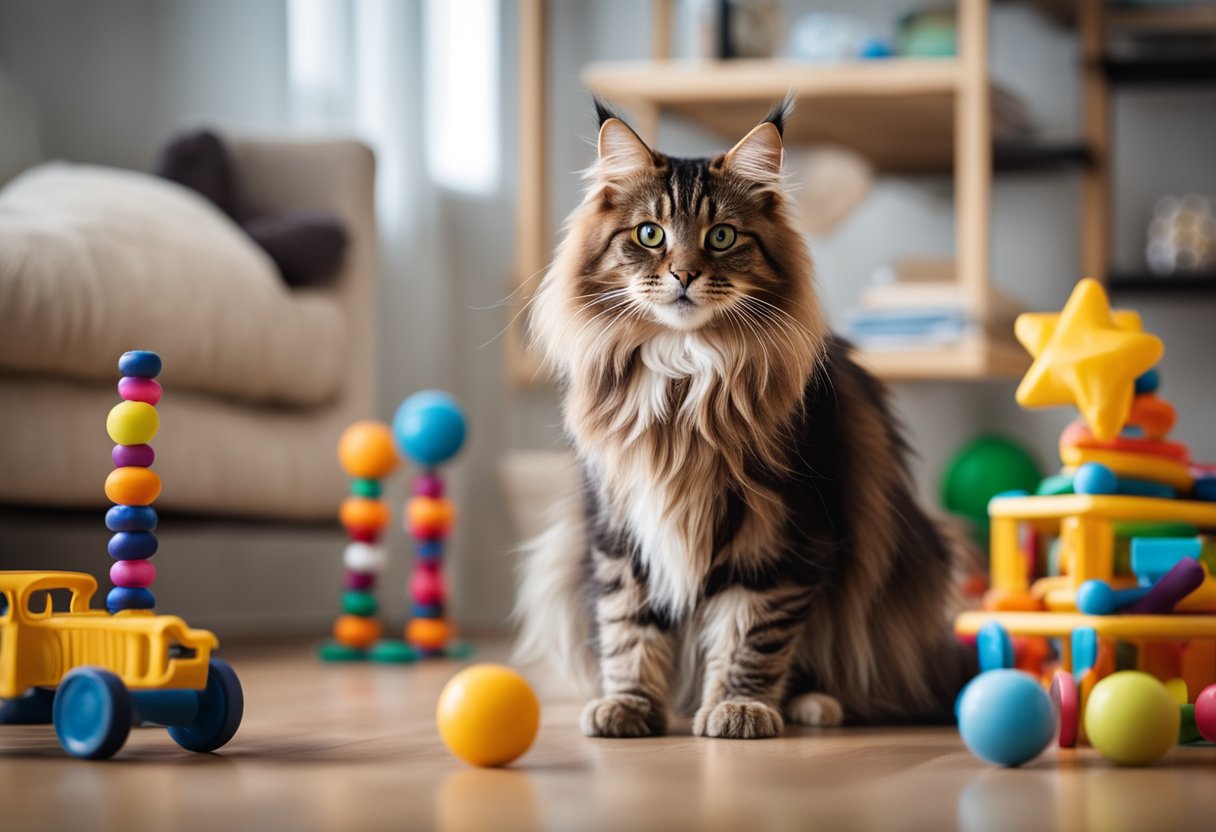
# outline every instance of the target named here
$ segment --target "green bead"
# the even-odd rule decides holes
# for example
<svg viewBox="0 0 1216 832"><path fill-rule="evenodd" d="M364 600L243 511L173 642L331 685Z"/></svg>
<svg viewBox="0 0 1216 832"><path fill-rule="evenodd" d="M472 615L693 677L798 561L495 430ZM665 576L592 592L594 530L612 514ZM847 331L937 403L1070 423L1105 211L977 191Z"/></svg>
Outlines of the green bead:
<svg viewBox="0 0 1216 832"><path fill-rule="evenodd" d="M467 659L472 657L476 651L472 643L462 640L451 641L444 650L444 656L448 658L457 659Z"/></svg>
<svg viewBox="0 0 1216 832"><path fill-rule="evenodd" d="M1192 704L1185 704L1181 706L1180 721L1179 744L1188 744L1201 742L1205 739L1199 731L1196 724L1194 711L1196 707Z"/></svg>
<svg viewBox="0 0 1216 832"><path fill-rule="evenodd" d="M365 650L349 647L333 641L327 641L318 647L318 655L321 660L329 662L347 662L364 660L368 655Z"/></svg>
<svg viewBox="0 0 1216 832"><path fill-rule="evenodd" d="M374 616L378 608L378 603L375 595L367 592L353 590L343 593L343 613L365 617Z"/></svg>
<svg viewBox="0 0 1216 832"><path fill-rule="evenodd" d="M418 652L414 647L404 642L386 639L378 642L371 648L368 655L371 661L380 663L393 664L411 663L418 660Z"/></svg>
<svg viewBox="0 0 1216 832"><path fill-rule="evenodd" d="M382 492L382 486L380 480L364 479L353 479L351 486L351 492L356 496L372 499L379 498Z"/></svg>
<svg viewBox="0 0 1216 832"><path fill-rule="evenodd" d="M1035 492L1036 496L1050 496L1074 493L1072 479L1071 475L1053 475L1045 478L1040 482Z"/></svg>

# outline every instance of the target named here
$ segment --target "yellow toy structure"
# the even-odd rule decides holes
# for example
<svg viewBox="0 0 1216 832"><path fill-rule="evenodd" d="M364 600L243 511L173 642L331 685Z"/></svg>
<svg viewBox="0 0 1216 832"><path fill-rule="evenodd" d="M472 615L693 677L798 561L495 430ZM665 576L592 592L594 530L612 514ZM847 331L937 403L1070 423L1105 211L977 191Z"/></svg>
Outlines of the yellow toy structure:
<svg viewBox="0 0 1216 832"><path fill-rule="evenodd" d="M991 578L983 610L964 613L955 620L956 633L971 636L993 627L1015 643L1059 638L1060 666L1075 675L1083 702L1095 682L1118 669L1141 669L1165 681L1184 679L1190 702L1205 687L1216 682L1216 580L1206 571L1214 564L1209 534L1216 533L1216 484L1210 467L1191 465L1185 447L1164 439L1174 420L1172 408L1154 395L1158 380L1152 368L1162 355L1161 341L1142 332L1137 314L1110 311L1103 288L1094 280L1080 282L1061 315L1023 315L1016 334L1036 359L1018 391L1018 401L1025 406L1076 403L1085 421L1069 427L1061 441L1062 473L1043 482L1037 495L998 496L991 501ZM1087 581L1102 582L1110 592L1148 593L1144 575L1134 575L1128 550L1142 538L1168 539L1198 552L1202 542L1203 581L1171 608L1181 614L1087 614L1078 610L1078 592ZM1110 487L1095 488L1078 473L1089 466L1106 476Z"/></svg>
<svg viewBox="0 0 1216 832"><path fill-rule="evenodd" d="M16 699L32 688L56 687L73 668L91 666L102 668L116 675L127 688L153 690L165 688L202 689L206 685L210 655L219 642L210 631L190 629L180 617L131 611L116 615L88 608L98 582L86 573L14 571L0 573L0 670L0 699ZM71 592L67 611L54 612L49 592L56 590ZM32 603L37 596L43 596L41 610L34 612Z"/></svg>

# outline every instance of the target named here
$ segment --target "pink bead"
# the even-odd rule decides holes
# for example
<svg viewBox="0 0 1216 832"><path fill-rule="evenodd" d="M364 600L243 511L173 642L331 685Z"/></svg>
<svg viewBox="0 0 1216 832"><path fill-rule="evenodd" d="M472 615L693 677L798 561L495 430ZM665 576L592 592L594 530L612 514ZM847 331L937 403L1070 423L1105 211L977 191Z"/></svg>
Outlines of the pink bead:
<svg viewBox="0 0 1216 832"><path fill-rule="evenodd" d="M434 498L439 498L443 496L445 491L443 480L438 474L429 473L423 474L416 478L413 485L413 492L415 495Z"/></svg>
<svg viewBox="0 0 1216 832"><path fill-rule="evenodd" d="M366 573L347 570L345 574L344 587L349 590L368 591L375 587L377 577L375 573Z"/></svg>
<svg viewBox="0 0 1216 832"><path fill-rule="evenodd" d="M151 467L155 459L155 454L153 448L146 444L128 446L116 445L112 451L112 457L115 467Z"/></svg>
<svg viewBox="0 0 1216 832"><path fill-rule="evenodd" d="M123 377L118 383L118 392L123 399L129 401L143 402L155 406L162 397L163 389L159 382L151 378Z"/></svg>
<svg viewBox="0 0 1216 832"><path fill-rule="evenodd" d="M438 570L421 566L414 572L410 582L411 597L415 603L428 605L433 604L440 604L444 602L445 594L442 576Z"/></svg>
<svg viewBox="0 0 1216 832"><path fill-rule="evenodd" d="M113 563L110 570L110 580L116 586L130 588L144 588L153 584L155 580L157 571L155 566L150 560L118 560Z"/></svg>

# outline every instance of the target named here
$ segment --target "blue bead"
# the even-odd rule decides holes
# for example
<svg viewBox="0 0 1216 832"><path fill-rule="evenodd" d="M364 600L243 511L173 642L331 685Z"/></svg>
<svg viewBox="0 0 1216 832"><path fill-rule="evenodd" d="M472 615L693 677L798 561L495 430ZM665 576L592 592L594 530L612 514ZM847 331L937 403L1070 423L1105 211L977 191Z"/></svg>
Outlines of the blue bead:
<svg viewBox="0 0 1216 832"><path fill-rule="evenodd" d="M1007 629L997 622L989 622L981 627L977 634L977 646L979 665L981 672L987 672L1000 669L1012 668L1015 663L1015 657L1012 641Z"/></svg>
<svg viewBox="0 0 1216 832"><path fill-rule="evenodd" d="M1160 384L1160 377L1159 372L1155 369L1150 369L1135 380L1134 389L1135 394L1140 395L1155 392L1158 388Z"/></svg>
<svg viewBox="0 0 1216 832"><path fill-rule="evenodd" d="M444 606L441 604L422 604L414 603L412 606L412 617L426 619L439 619L444 617Z"/></svg>
<svg viewBox="0 0 1216 832"><path fill-rule="evenodd" d="M444 548L442 540L428 540L418 541L416 548L416 553L419 560L426 562L431 562L442 558Z"/></svg>
<svg viewBox="0 0 1216 832"><path fill-rule="evenodd" d="M1083 464L1077 469L1073 481L1075 492L1079 494L1100 495L1110 495L1116 493L1120 481L1114 471L1104 464L1091 462Z"/></svg>
<svg viewBox="0 0 1216 832"><path fill-rule="evenodd" d="M142 588L115 587L109 591L106 597L106 608L112 614L123 610L136 609L153 609L155 605L155 597L149 590Z"/></svg>
<svg viewBox="0 0 1216 832"><path fill-rule="evenodd" d="M132 531L130 532L117 532L111 537L107 548L111 557L117 560L127 560L146 559L152 557L158 550L158 541L156 535L149 531Z"/></svg>
<svg viewBox="0 0 1216 832"><path fill-rule="evenodd" d="M1166 484L1148 481L1119 478L1116 489L1117 493L1121 495L1167 499L1175 499L1177 495L1175 488Z"/></svg>
<svg viewBox="0 0 1216 832"><path fill-rule="evenodd" d="M1194 484L1193 495L1194 499L1202 501L1216 501L1216 476L1209 476L1196 479Z"/></svg>
<svg viewBox="0 0 1216 832"><path fill-rule="evenodd" d="M423 466L436 466L454 456L463 445L466 434L466 421L461 407L455 398L445 392L437 390L426 390L412 395L402 402L395 414L392 425L395 442L401 452Z"/></svg>
<svg viewBox="0 0 1216 832"><path fill-rule="evenodd" d="M118 369L125 376L151 379L158 376L162 369L162 359L157 353L150 351L136 350L126 352L119 358Z"/></svg>
<svg viewBox="0 0 1216 832"><path fill-rule="evenodd" d="M158 521L158 516L156 510L149 506L136 506L114 505L106 512L105 523L108 530L116 532L141 531L152 531L156 529Z"/></svg>

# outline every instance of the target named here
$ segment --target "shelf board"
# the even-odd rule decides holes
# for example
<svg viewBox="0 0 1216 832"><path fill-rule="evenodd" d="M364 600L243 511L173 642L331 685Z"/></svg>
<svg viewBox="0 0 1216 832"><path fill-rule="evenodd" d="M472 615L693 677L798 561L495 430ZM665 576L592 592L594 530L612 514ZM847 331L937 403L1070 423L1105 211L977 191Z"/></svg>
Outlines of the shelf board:
<svg viewBox="0 0 1216 832"><path fill-rule="evenodd" d="M1143 273L1120 273L1109 275L1107 286L1112 294L1130 294L1191 297L1200 296L1216 296L1216 273L1188 276L1160 277L1147 272Z"/></svg>
<svg viewBox="0 0 1216 832"><path fill-rule="evenodd" d="M1216 54L1210 55L1184 55L1177 57L1140 58L1108 56L1103 62L1105 72L1111 83L1134 84L1149 84L1162 83L1185 84L1191 83L1200 84L1216 81Z"/></svg>
<svg viewBox="0 0 1216 832"><path fill-rule="evenodd" d="M1030 356L1016 343L981 337L967 339L957 345L939 348L898 351L858 350L855 356L860 363L881 379L892 381L1019 379L1031 365Z"/></svg>
<svg viewBox="0 0 1216 832"><path fill-rule="evenodd" d="M733 141L744 135L787 93L793 94L800 107L786 127L786 142L797 144L830 143L852 148L872 162L879 171L898 173L947 173L954 168L954 99L962 72L956 59L896 59L819 64L782 60L681 61L642 61L588 64L581 73L590 90L623 105L656 107L698 123ZM1001 140L994 144L994 166L1001 170L1074 164L1088 159L1083 144Z"/></svg>

